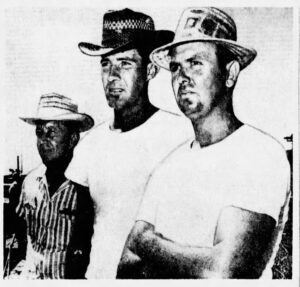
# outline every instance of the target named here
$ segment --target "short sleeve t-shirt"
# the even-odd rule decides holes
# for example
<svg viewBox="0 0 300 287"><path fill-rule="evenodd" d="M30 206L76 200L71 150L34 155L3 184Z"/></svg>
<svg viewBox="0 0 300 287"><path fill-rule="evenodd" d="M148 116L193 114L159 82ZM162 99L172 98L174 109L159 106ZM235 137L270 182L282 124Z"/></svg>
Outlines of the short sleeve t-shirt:
<svg viewBox="0 0 300 287"><path fill-rule="evenodd" d="M219 143L203 148L196 142L188 142L182 145L167 158L156 169L149 180L137 219L147 221L155 226L155 230L167 238L182 244L206 247L212 247L217 220L222 209L227 206L233 206L268 215L280 222L279 215L286 202L289 191L290 168L283 148L277 141L264 133L248 125L244 125Z"/></svg>
<svg viewBox="0 0 300 287"><path fill-rule="evenodd" d="M120 132L110 129L109 122L105 122L92 130L79 144L75 151L74 156L66 172L66 177L82 185L89 186L91 196L95 204L96 214L90 259L90 263L86 276L90 278L115 278L118 265L126 239L134 223L139 205L144 192L144 187L151 172L157 164L180 144L193 136L192 125L186 118L159 110L143 124L128 132Z"/></svg>

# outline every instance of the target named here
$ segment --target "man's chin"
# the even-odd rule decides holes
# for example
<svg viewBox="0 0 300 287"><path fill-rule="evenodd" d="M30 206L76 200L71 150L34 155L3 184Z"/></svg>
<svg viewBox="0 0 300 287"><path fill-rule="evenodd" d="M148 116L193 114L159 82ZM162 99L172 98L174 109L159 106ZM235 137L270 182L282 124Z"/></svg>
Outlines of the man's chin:
<svg viewBox="0 0 300 287"><path fill-rule="evenodd" d="M124 110L124 105L120 103L115 103L111 105L108 106L111 108L115 110L115 111L119 111Z"/></svg>
<svg viewBox="0 0 300 287"><path fill-rule="evenodd" d="M42 159L43 164L48 167L49 166L51 166L56 165L56 161L52 159L47 159L49 158L45 159Z"/></svg>
<svg viewBox="0 0 300 287"><path fill-rule="evenodd" d="M63 159L61 158L54 157L48 156L49 157L46 156L42 157L41 157L43 164L48 167L57 166L58 166L62 163Z"/></svg>
<svg viewBox="0 0 300 287"><path fill-rule="evenodd" d="M193 118L197 116L197 113L194 111L185 107L179 106L179 108L184 115L188 118Z"/></svg>
<svg viewBox="0 0 300 287"><path fill-rule="evenodd" d="M121 106L119 102L115 100L110 100L112 101L108 101L108 106L113 109L116 110L120 110L121 108Z"/></svg>

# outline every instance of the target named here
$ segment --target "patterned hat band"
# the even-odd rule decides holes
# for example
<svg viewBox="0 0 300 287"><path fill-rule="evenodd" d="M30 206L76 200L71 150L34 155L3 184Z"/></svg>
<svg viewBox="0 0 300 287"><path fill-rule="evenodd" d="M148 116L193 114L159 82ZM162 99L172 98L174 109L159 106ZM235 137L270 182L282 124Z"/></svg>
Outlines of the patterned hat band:
<svg viewBox="0 0 300 287"><path fill-rule="evenodd" d="M110 13L104 17L103 29L102 34L102 41L101 46L109 48L115 48L128 43L134 41L137 32L143 32L147 33L149 31L154 31L154 25L153 20L149 17L145 16L138 18L131 18L121 19L121 17L114 18Z"/></svg>
<svg viewBox="0 0 300 287"><path fill-rule="evenodd" d="M41 98L40 101L39 105L38 110L48 108L53 108L70 111L71 112L78 112L78 108L77 105L69 102L68 103L60 101L54 98Z"/></svg>
<svg viewBox="0 0 300 287"><path fill-rule="evenodd" d="M104 21L103 25L103 29L106 30L113 30L119 32L125 29L129 29L134 30L138 29L141 30L149 30L153 31L155 29L154 24L152 20L146 21L134 19L125 19L127 20L114 21L110 21L108 20Z"/></svg>

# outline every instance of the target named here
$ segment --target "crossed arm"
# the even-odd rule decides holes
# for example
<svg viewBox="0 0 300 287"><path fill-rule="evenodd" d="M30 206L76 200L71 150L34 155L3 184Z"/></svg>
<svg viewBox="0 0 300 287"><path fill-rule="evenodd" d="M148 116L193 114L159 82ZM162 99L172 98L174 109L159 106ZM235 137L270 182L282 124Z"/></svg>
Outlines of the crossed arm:
<svg viewBox="0 0 300 287"><path fill-rule="evenodd" d="M232 206L228 206L222 210L216 226L213 247L188 246L177 243L165 237L161 234L155 232L155 226L145 221L137 221L132 230L128 238L119 267L118 276L122 277L124 273L126 277L139 277L134 274L128 274L128 271L141 272L148 272L147 277L166 278L258 278L264 269L267 261L266 252L271 241L273 231L276 223L274 219L267 215L253 212Z"/></svg>

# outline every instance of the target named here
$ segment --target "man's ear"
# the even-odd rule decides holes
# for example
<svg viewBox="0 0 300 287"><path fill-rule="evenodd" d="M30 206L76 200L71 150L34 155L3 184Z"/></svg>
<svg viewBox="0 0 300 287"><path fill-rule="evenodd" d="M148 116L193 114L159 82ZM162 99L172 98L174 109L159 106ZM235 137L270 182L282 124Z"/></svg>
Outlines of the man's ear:
<svg viewBox="0 0 300 287"><path fill-rule="evenodd" d="M230 88L234 86L236 82L240 72L240 64L235 60L232 61L226 65L227 75L226 83L226 87Z"/></svg>
<svg viewBox="0 0 300 287"><path fill-rule="evenodd" d="M159 67L156 65L152 63L149 63L147 66L147 81L149 81L155 77L159 71Z"/></svg>
<svg viewBox="0 0 300 287"><path fill-rule="evenodd" d="M75 147L77 144L80 138L79 134L78 132L74 132L71 134L70 143L70 148L75 148Z"/></svg>

